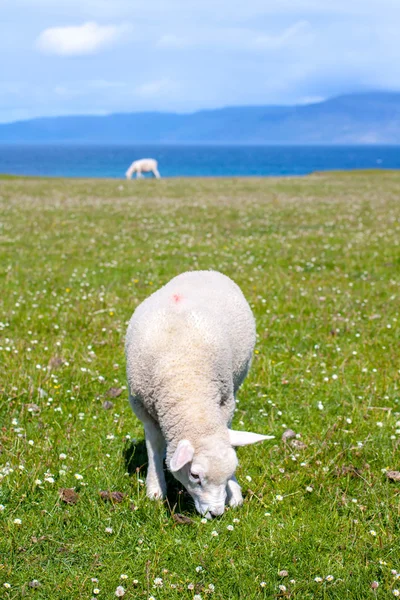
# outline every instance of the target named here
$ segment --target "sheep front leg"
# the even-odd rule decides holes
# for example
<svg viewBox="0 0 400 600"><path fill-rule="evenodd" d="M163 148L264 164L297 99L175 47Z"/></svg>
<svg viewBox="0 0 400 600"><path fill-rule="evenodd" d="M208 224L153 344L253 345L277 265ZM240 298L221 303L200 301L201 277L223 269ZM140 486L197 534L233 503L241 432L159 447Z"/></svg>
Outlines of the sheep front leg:
<svg viewBox="0 0 400 600"><path fill-rule="evenodd" d="M241 488L234 474L231 479L228 480L226 489L227 493L227 502L231 507L235 507L239 506L243 504L243 497L241 492Z"/></svg>
<svg viewBox="0 0 400 600"><path fill-rule="evenodd" d="M148 469L146 481L146 492L148 497L152 499L163 499L166 494L166 485L163 467L163 460L166 446L164 438L157 424L154 421L150 420L144 424L147 451L148 457Z"/></svg>
<svg viewBox="0 0 400 600"><path fill-rule="evenodd" d="M156 167L153 171L154 176L158 179L162 178L160 176L160 174L159 172Z"/></svg>

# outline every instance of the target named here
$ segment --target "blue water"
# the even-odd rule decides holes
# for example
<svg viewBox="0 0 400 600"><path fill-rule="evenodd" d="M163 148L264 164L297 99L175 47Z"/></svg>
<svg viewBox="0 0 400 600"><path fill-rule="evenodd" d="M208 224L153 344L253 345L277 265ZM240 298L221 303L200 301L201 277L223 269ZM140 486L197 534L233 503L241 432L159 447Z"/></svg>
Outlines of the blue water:
<svg viewBox="0 0 400 600"><path fill-rule="evenodd" d="M70 146L66 145L44 146L36 146L0 145L0 173L43 176L123 178L126 170L132 161L144 157L156 158L159 162L159 169L162 177L193 176L260 176L283 175L302 175L315 171L380 168L385 169L400 169L400 147L390 146L324 146L192 146L163 146L157 145L113 146Z"/></svg>

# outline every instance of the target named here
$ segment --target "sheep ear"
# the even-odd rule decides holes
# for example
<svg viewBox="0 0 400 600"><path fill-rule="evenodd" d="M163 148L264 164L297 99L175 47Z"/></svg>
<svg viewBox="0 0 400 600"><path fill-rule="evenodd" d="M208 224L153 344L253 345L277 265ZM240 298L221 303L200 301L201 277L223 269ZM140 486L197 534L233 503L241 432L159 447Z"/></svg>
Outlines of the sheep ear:
<svg viewBox="0 0 400 600"><path fill-rule="evenodd" d="M181 440L178 445L174 453L170 462L170 470L173 472L180 470L183 466L192 461L194 454L194 449L191 443L187 440Z"/></svg>
<svg viewBox="0 0 400 600"><path fill-rule="evenodd" d="M232 430L228 430L229 432L229 436L230 442L232 446L243 446L253 444L261 441L274 439L275 436L256 434L256 433L241 431Z"/></svg>

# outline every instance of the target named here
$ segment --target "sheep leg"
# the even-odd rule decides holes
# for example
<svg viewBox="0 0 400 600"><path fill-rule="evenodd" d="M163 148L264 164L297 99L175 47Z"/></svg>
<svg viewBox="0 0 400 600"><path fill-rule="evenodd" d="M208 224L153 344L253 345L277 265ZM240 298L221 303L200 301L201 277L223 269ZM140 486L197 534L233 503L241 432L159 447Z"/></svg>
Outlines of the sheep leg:
<svg viewBox="0 0 400 600"><path fill-rule="evenodd" d="M147 496L152 499L163 499L166 494L166 485L163 467L163 460L166 446L164 438L159 427L154 421L149 419L144 425L148 458L148 469L146 481L146 488Z"/></svg>
<svg viewBox="0 0 400 600"><path fill-rule="evenodd" d="M160 175L159 171L155 168L153 171L154 176L158 179L162 178L160 176Z"/></svg>
<svg viewBox="0 0 400 600"><path fill-rule="evenodd" d="M227 493L227 502L231 507L235 507L239 506L243 504L243 497L241 492L241 488L234 475L228 480L226 489Z"/></svg>
<svg viewBox="0 0 400 600"><path fill-rule="evenodd" d="M139 178L143 178L143 175L141 170L139 169L138 168L136 176L137 180Z"/></svg>

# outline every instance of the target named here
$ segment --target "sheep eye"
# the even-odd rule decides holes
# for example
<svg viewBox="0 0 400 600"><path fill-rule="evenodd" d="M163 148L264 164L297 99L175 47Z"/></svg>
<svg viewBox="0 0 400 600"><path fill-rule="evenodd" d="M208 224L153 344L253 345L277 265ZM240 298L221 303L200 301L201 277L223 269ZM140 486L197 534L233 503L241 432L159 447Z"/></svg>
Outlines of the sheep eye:
<svg viewBox="0 0 400 600"><path fill-rule="evenodd" d="M190 474L192 479L197 483L201 484L200 477L200 475L196 473L191 472Z"/></svg>

